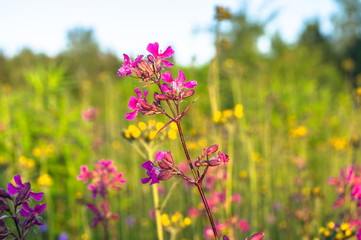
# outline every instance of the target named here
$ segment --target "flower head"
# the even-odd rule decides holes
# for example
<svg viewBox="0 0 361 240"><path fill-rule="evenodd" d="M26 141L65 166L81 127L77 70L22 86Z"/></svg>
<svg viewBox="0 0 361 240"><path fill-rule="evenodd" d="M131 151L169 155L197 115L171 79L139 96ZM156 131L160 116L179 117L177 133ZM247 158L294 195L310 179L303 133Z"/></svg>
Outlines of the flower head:
<svg viewBox="0 0 361 240"><path fill-rule="evenodd" d="M174 53L173 49L169 46L162 54L159 50L159 45L156 41L155 43L149 43L147 47L147 50L152 54L155 59L156 60L160 61L165 67L172 68L173 65L174 64L163 59L171 57Z"/></svg>
<svg viewBox="0 0 361 240"><path fill-rule="evenodd" d="M19 193L23 191L26 187L27 183L23 184L20 175L16 175L15 177L14 175L14 180L17 186L16 188L12 183L8 183L8 192L10 195L14 195ZM29 194L31 195L29 196L33 198L37 201L41 201L44 194L45 193L34 193L30 188ZM29 185L31 184L29 183L28 183Z"/></svg>
<svg viewBox="0 0 361 240"><path fill-rule="evenodd" d="M185 82L185 77L184 73L180 70L179 71L179 75L177 79L173 79L171 73L168 71L167 71L163 74L161 76L164 81L171 84L172 89L176 90L178 93L180 92L182 88L193 89L197 84L197 82L195 81L191 81Z"/></svg>
<svg viewBox="0 0 361 240"><path fill-rule="evenodd" d="M147 182L151 181L150 185L157 183L159 183L159 181L158 177L161 169L158 167L156 167L152 161L148 161L142 164L142 168L146 169L148 177L146 178L141 179L141 182L144 184L149 183Z"/></svg>
<svg viewBox="0 0 361 240"><path fill-rule="evenodd" d="M128 113L125 115L127 120L133 120L137 116L139 111L142 107L141 108L141 103L146 103L146 99L145 99L148 93L148 91L145 91L144 94L144 98L142 98L142 94L140 90L136 89L133 90L137 93L137 98L133 96L130 99L128 106L134 112Z"/></svg>
<svg viewBox="0 0 361 240"><path fill-rule="evenodd" d="M118 70L118 75L116 76L120 77L127 76L132 74L132 68L134 68L137 64L139 60L144 56L142 55L140 55L133 63L130 59L128 55L124 54L123 53L124 59L124 63Z"/></svg>
<svg viewBox="0 0 361 240"><path fill-rule="evenodd" d="M82 112L82 116L84 121L90 122L95 120L99 114L99 109L93 107L89 107L89 108L83 111Z"/></svg>
<svg viewBox="0 0 361 240"><path fill-rule="evenodd" d="M24 217L26 217L30 219L33 219L33 224L41 226L44 224L42 223L41 223L36 219L40 213L44 211L46 208L46 204L42 204L42 205L37 204L33 209L30 208L27 202L25 202L22 204L22 208L20 211L20 215Z"/></svg>

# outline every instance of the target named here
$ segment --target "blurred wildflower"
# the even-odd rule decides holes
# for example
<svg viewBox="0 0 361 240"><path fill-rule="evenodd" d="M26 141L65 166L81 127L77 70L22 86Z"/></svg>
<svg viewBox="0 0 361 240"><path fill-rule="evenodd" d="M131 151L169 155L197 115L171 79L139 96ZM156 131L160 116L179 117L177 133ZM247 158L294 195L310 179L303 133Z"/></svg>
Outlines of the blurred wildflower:
<svg viewBox="0 0 361 240"><path fill-rule="evenodd" d="M338 137L332 137L329 141L332 147L337 150L343 150L347 147L348 143L346 139Z"/></svg>
<svg viewBox="0 0 361 240"><path fill-rule="evenodd" d="M46 174L42 174L37 180L38 185L43 186L51 186L53 182L52 177L51 179L50 175Z"/></svg>
<svg viewBox="0 0 361 240"><path fill-rule="evenodd" d="M245 179L249 176L248 175L247 171L243 170L241 171L240 171L239 175L241 179Z"/></svg>
<svg viewBox="0 0 361 240"><path fill-rule="evenodd" d="M90 107L87 109L82 111L82 116L84 121L88 122L92 122L96 120L96 119L99 114L99 110L98 108Z"/></svg>
<svg viewBox="0 0 361 240"><path fill-rule="evenodd" d="M239 104L238 103L235 107L234 113L235 117L239 119L243 117L243 105Z"/></svg>
<svg viewBox="0 0 361 240"><path fill-rule="evenodd" d="M21 156L20 158L19 156L19 162L22 167L32 168L35 167L35 162L34 160L30 158L26 158L25 156Z"/></svg>
<svg viewBox="0 0 361 240"><path fill-rule="evenodd" d="M34 156L38 158L45 157L51 157L53 154L55 150L55 146L52 144L44 145L46 144L42 145L33 149L32 152Z"/></svg>
<svg viewBox="0 0 361 240"><path fill-rule="evenodd" d="M299 126L297 127L289 130L291 131L289 132L291 137L296 138L300 138L306 136L308 131L307 127L303 126Z"/></svg>
<svg viewBox="0 0 361 240"><path fill-rule="evenodd" d="M92 197L95 199L98 193L103 199L107 194L109 189L114 189L118 190L121 189L120 184L124 184L127 182L123 179L123 175L121 172L117 172L116 168L113 164L113 160L101 160L95 163L95 171L89 171L86 165L81 166L81 173L77 177L78 180L82 180L86 184L90 178L90 183L88 187L92 192Z"/></svg>

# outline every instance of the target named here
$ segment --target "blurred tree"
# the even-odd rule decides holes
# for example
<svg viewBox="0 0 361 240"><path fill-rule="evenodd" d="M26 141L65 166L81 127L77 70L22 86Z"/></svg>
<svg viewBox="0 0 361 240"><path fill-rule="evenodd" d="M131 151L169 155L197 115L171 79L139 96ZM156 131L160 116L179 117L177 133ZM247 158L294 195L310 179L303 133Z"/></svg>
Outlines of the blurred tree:
<svg viewBox="0 0 361 240"><path fill-rule="evenodd" d="M335 43L335 47L338 52L340 60L340 65L346 76L349 81L350 81L352 88L358 88L361 84L361 64L361 0L336 0L339 6L340 10L337 14L333 16L334 29Z"/></svg>

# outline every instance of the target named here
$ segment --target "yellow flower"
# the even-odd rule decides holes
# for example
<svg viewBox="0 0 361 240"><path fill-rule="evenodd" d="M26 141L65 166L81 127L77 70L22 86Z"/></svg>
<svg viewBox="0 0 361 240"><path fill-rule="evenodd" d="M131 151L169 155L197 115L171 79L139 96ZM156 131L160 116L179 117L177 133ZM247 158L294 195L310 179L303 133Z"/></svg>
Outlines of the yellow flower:
<svg viewBox="0 0 361 240"><path fill-rule="evenodd" d="M177 124L175 122L171 122L170 125L171 128L175 130L178 130Z"/></svg>
<svg viewBox="0 0 361 240"><path fill-rule="evenodd" d="M167 214L165 214L165 213L161 215L161 221L162 225L166 227L170 225L171 223Z"/></svg>
<svg viewBox="0 0 361 240"><path fill-rule="evenodd" d="M314 187L312 191L313 194L316 195L320 193L320 188L318 187Z"/></svg>
<svg viewBox="0 0 361 240"><path fill-rule="evenodd" d="M171 220L173 223L177 222L179 219L180 218L178 214L174 214L173 216L172 214Z"/></svg>
<svg viewBox="0 0 361 240"><path fill-rule="evenodd" d="M335 239L343 239L344 237L343 233L341 232L340 232L335 235Z"/></svg>
<svg viewBox="0 0 361 240"><path fill-rule="evenodd" d="M51 177L47 174L44 174L38 177L40 178L37 179L37 183L40 185L45 186L51 186L53 182Z"/></svg>
<svg viewBox="0 0 361 240"><path fill-rule="evenodd" d="M220 111L216 111L213 116L213 121L214 123L218 123L220 120L222 116L222 113Z"/></svg>
<svg viewBox="0 0 361 240"><path fill-rule="evenodd" d="M2 156L0 156L0 164L2 164L6 162L4 157Z"/></svg>
<svg viewBox="0 0 361 240"><path fill-rule="evenodd" d="M81 239L84 240L88 240L89 238L87 234L85 233L84 232L81 236Z"/></svg>
<svg viewBox="0 0 361 240"><path fill-rule="evenodd" d="M348 143L346 139L341 138L337 137L332 137L330 140L330 142L333 148L335 148L337 150L344 150L347 146Z"/></svg>
<svg viewBox="0 0 361 240"><path fill-rule="evenodd" d="M228 68L232 68L234 65L234 60L230 58L227 58L224 63L224 65Z"/></svg>
<svg viewBox="0 0 361 240"><path fill-rule="evenodd" d="M34 148L32 152L35 157L40 158L42 156L42 152L40 148Z"/></svg>
<svg viewBox="0 0 361 240"><path fill-rule="evenodd" d="M28 159L27 163L27 167L29 168L33 168L35 165L35 161L32 159Z"/></svg>
<svg viewBox="0 0 361 240"><path fill-rule="evenodd" d="M347 237L351 236L352 232L350 229L347 229L345 232L345 236Z"/></svg>
<svg viewBox="0 0 361 240"><path fill-rule="evenodd" d="M324 227L320 227L318 231L320 234L324 233L325 232L325 228Z"/></svg>
<svg viewBox="0 0 361 240"><path fill-rule="evenodd" d="M155 139L157 132L158 131L150 131L149 134L148 138L150 139L148 140L152 140Z"/></svg>
<svg viewBox="0 0 361 240"><path fill-rule="evenodd" d="M350 225L349 223L342 223L340 227L341 230L344 231L348 229L349 229Z"/></svg>
<svg viewBox="0 0 361 240"><path fill-rule="evenodd" d="M231 109L226 109L228 110L224 110L222 113L222 117L221 122L224 123L228 120L227 119L233 115L233 110Z"/></svg>
<svg viewBox="0 0 361 240"><path fill-rule="evenodd" d="M188 226L189 225L192 223L191 219L189 217L185 217L187 218L184 218L184 224Z"/></svg>
<svg viewBox="0 0 361 240"><path fill-rule="evenodd" d="M325 237L326 236L327 237L331 235L329 234L331 234L329 230L325 230L323 233Z"/></svg>
<svg viewBox="0 0 361 240"><path fill-rule="evenodd" d="M335 223L332 221L331 221L327 223L327 227L330 229L333 229L335 227Z"/></svg>
<svg viewBox="0 0 361 240"><path fill-rule="evenodd" d="M234 115L235 117L239 119L242 118L244 113L243 112L243 106L242 104L238 104L235 106Z"/></svg>
<svg viewBox="0 0 361 240"><path fill-rule="evenodd" d="M125 138L130 139L131 137L131 132L127 129L124 133Z"/></svg>
<svg viewBox="0 0 361 240"><path fill-rule="evenodd" d="M172 140L178 139L177 138L177 132L175 130L171 129L168 131L168 138Z"/></svg>
<svg viewBox="0 0 361 240"><path fill-rule="evenodd" d="M156 130L159 131L164 125L164 123L162 122L157 122L156 125Z"/></svg>
<svg viewBox="0 0 361 240"><path fill-rule="evenodd" d="M138 126L141 131L142 131L146 130L147 126L144 122L138 122Z"/></svg>
<svg viewBox="0 0 361 240"><path fill-rule="evenodd" d="M134 138L138 138L140 136L141 132L135 125L130 125L128 128L132 137Z"/></svg>
<svg viewBox="0 0 361 240"><path fill-rule="evenodd" d="M356 90L357 95L361 95L361 87L358 87Z"/></svg>
<svg viewBox="0 0 361 240"><path fill-rule="evenodd" d="M298 138L306 136L308 131L307 127L303 126L299 126L295 128L290 130L290 133L291 137L296 138Z"/></svg>

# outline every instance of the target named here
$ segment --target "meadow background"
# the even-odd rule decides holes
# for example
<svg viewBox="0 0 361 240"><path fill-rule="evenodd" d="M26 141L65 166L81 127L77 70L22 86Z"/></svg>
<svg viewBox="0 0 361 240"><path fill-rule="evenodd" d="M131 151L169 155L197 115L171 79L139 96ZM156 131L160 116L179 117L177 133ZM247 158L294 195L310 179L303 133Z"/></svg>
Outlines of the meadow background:
<svg viewBox="0 0 361 240"><path fill-rule="evenodd" d="M319 229L332 221L341 223L340 210L332 207L338 195L328 183L329 177L337 177L343 168L352 164L359 164L361 83L361 2L357 0L338 0L339 12L333 19L333 33L324 36L316 19L307 22L297 41L287 45L278 33L272 37L270 51L262 54L257 47L257 41L268 23L251 20L245 11L232 11L227 16L227 9L214 19L215 56L207 64L180 66L177 62L170 72L175 76L181 68L188 80L197 80L196 94L199 98L185 119L185 137L194 159L201 153L203 148L218 143L223 151L231 156L230 168L223 170L232 176L226 180L217 179L213 187L219 192L226 188L228 192L239 194L241 198L225 208L219 207L214 217L221 222L234 216L247 221L250 229L243 231L235 230L235 239L243 239L253 233L263 231L266 239L310 239L320 235ZM92 214L83 203L91 195L85 184L77 180L81 165L88 165L92 170L95 162L104 159L112 159L127 181L120 191L110 192L111 211L120 215L119 219L111 222L111 236L115 239L156 239L155 223L151 216L153 206L151 188L139 181L146 175L141 166L147 157L143 148L144 138L157 150L171 150L178 164L185 160L180 143L170 128L159 138L149 140L150 131L141 127L137 122L145 122L149 128L149 118L165 124L166 118L141 116L131 122L126 121L124 116L130 96L134 95L133 89L141 85L137 79L115 77L122 62L115 53L101 50L92 29L78 27L68 31L67 49L52 57L26 49L11 57L0 54L0 187L4 188L14 175L18 174L31 183L36 192L42 191L47 208L43 214L46 226L38 229L43 239L57 239L66 233L70 239L102 239L101 227L91 229ZM191 216L189 207L199 207L200 197L192 186L185 186L182 181L173 178L159 184L161 204L166 199L163 211L170 218L178 212L191 220L176 227L179 231L175 239L203 239L203 228L209 224L207 218ZM96 121L85 121L80 113L92 106L100 110ZM236 104L243 105L242 115L234 116ZM146 54L145 46L139 46L139 54ZM223 23L229 24L225 31L220 27ZM131 132L125 133L130 125L134 125ZM134 132L134 126L141 131L141 135ZM173 224L182 219L175 217ZM171 236L165 232L165 240Z"/></svg>

